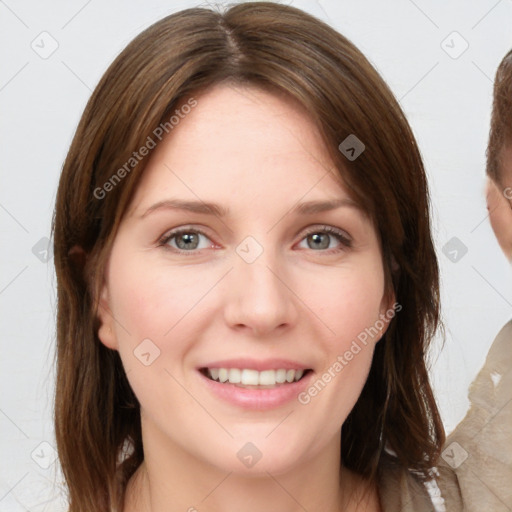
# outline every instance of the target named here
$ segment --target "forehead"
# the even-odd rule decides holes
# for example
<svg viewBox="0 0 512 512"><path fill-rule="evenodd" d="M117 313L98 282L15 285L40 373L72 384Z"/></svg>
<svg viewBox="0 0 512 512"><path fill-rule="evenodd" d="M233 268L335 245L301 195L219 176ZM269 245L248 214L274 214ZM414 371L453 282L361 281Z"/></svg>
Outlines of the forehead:
<svg viewBox="0 0 512 512"><path fill-rule="evenodd" d="M196 198L213 198L219 201L241 202L266 200L279 202L298 200L305 195L307 200L348 196L316 126L305 110L294 100L283 94L270 93L256 87L221 84L194 97L198 104L187 114L182 116L179 122L154 150L135 194L133 205L159 200L164 194Z"/></svg>

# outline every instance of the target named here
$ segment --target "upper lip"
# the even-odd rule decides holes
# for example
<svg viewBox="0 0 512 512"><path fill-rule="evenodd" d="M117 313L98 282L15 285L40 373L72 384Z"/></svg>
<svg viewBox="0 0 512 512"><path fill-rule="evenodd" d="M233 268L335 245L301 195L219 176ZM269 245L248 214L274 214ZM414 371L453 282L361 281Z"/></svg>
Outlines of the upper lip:
<svg viewBox="0 0 512 512"><path fill-rule="evenodd" d="M202 365L197 369L210 368L226 368L251 369L260 371L276 369L299 370L299 369L304 370L311 369L311 367L305 364L296 361L284 359L279 359L275 358L271 359L259 360L248 358L237 358L239 359L234 359L215 361Z"/></svg>

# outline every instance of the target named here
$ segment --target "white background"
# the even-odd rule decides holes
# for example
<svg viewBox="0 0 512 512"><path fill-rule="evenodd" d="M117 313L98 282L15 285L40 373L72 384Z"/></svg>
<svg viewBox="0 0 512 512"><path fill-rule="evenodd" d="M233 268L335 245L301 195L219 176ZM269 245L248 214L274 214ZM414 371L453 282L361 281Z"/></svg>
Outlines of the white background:
<svg viewBox="0 0 512 512"><path fill-rule="evenodd" d="M48 2L0 0L0 146L1 164L0 219L3 247L1 254L0 295L2 346L1 356L0 445L0 511L59 510L57 489L52 488L58 464L52 463L54 440L52 420L55 283L52 259L45 264L32 251L49 232L59 173L75 129L90 94L111 61L131 39L150 24L175 11L200 4L195 2L66 0ZM491 232L483 193L485 157L492 97L492 82L499 61L512 46L512 0L449 1L310 0L290 2L334 26L357 45L381 73L399 99L418 140L428 170L432 194L435 236L442 273L442 301L446 332L445 345L441 352L439 339L433 355L432 379L447 431L451 431L467 411L467 388L477 373L498 330L512 315L512 272ZM469 249L456 264L443 255L442 247L455 236ZM42 36L47 50L54 38L59 48L45 60L30 47L39 44ZM452 58L462 50L467 41L469 48L457 58ZM451 35L456 30L464 39Z"/></svg>

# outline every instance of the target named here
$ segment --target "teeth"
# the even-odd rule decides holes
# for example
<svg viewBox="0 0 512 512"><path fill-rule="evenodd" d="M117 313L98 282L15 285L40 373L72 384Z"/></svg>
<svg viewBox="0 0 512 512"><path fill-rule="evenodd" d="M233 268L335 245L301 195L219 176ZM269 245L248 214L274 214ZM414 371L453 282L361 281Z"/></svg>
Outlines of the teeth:
<svg viewBox="0 0 512 512"><path fill-rule="evenodd" d="M258 384L261 385L275 385L276 381L275 376L275 371L273 370L266 370L259 373L259 380Z"/></svg>
<svg viewBox="0 0 512 512"><path fill-rule="evenodd" d="M275 372L276 374L276 382L281 384L285 382L286 380L286 373L287 373L285 369L280 369Z"/></svg>
<svg viewBox="0 0 512 512"><path fill-rule="evenodd" d="M240 383L241 381L241 371L238 369L230 369L229 372L229 379L228 379L230 383Z"/></svg>
<svg viewBox="0 0 512 512"><path fill-rule="evenodd" d="M251 369L222 368L207 369L207 375L213 380L223 383L228 382L234 384L240 384L246 386L274 386L277 384L291 383L300 380L304 374L304 370L282 369L258 371Z"/></svg>
<svg viewBox="0 0 512 512"><path fill-rule="evenodd" d="M259 372L255 370L245 369L243 369L241 373L241 383L245 385L258 385L259 383Z"/></svg>

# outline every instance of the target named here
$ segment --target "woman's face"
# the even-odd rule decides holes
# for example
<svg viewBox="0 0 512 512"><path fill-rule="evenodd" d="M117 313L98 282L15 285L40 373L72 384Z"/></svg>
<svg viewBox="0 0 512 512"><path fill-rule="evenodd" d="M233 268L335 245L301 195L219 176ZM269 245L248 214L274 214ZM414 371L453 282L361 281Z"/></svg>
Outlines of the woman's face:
<svg viewBox="0 0 512 512"><path fill-rule="evenodd" d="M290 101L257 89L219 85L196 97L197 104L152 151L151 158L115 239L105 273L101 298L99 338L106 346L119 351L130 384L141 405L145 457L163 463L168 458L211 464L226 471L279 473L326 453L339 454L339 430L359 396L368 374L375 345L385 330L394 298L386 299L381 251L374 226L344 190L314 125L301 109Z"/></svg>

